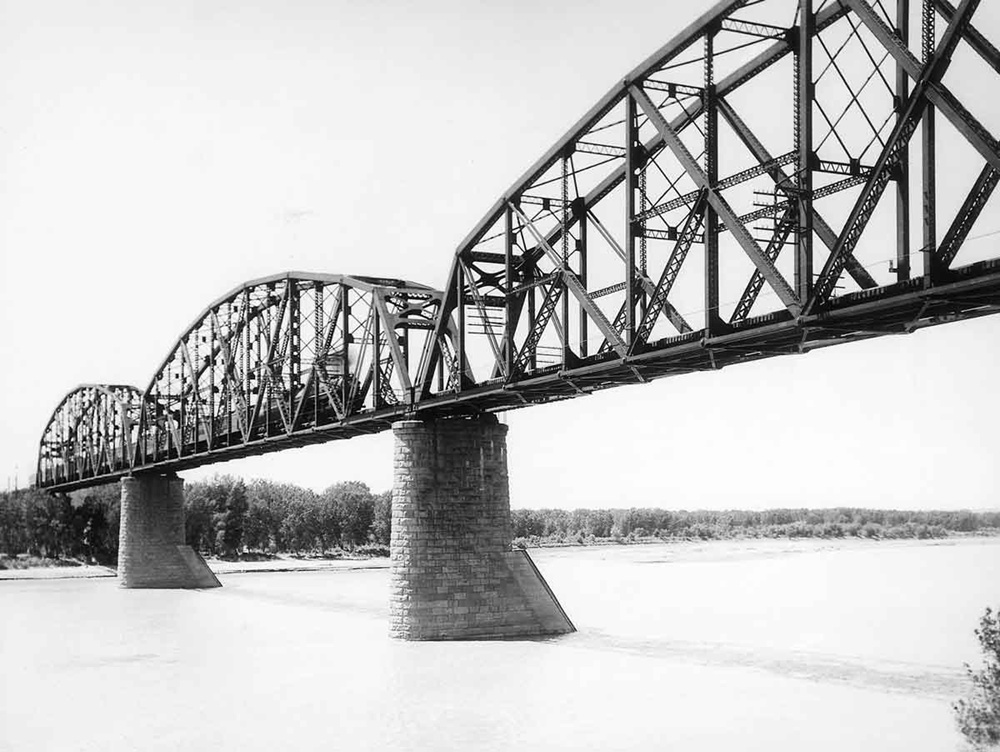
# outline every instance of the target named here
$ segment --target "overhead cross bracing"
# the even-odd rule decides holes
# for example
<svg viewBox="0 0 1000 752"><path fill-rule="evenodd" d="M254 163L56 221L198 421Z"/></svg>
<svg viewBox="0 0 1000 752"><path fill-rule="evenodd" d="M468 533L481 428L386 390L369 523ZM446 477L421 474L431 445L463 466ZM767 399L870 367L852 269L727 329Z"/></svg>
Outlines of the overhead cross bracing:
<svg viewBox="0 0 1000 752"><path fill-rule="evenodd" d="M1000 150L983 103L998 86L1000 52L975 19L979 1L745 0L718 3L619 81L499 198L459 245L441 290L401 281L291 273L243 285L207 308L178 342L145 389L89 386L70 394L56 410L42 438L37 479L43 488L83 487L145 470L171 470L385 429L402 415L448 416L507 410L618 386L870 338L995 313L1000 302L1000 254L996 254Z"/></svg>

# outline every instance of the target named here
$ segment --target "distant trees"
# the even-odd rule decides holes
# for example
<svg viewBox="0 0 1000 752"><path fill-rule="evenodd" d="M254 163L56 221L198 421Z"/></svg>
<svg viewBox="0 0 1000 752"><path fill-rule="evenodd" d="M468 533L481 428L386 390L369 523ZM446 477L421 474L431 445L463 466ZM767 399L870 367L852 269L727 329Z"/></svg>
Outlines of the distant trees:
<svg viewBox="0 0 1000 752"><path fill-rule="evenodd" d="M119 498L117 486L91 489L73 501L65 494L54 495L31 489L21 490L0 494L0 552L11 556L23 553L34 556L52 558L75 557L106 564L113 563L117 560L119 521Z"/></svg>
<svg viewBox="0 0 1000 752"><path fill-rule="evenodd" d="M119 539L120 507L120 488L116 485L91 489L83 498L82 504L74 510L72 515L73 525L73 544L71 549L76 556L82 554L89 560L104 564L116 564Z"/></svg>
<svg viewBox="0 0 1000 752"><path fill-rule="evenodd" d="M215 526L216 550L227 556L235 556L244 549L244 541L245 525L249 508L246 487L242 479L238 479L229 488L224 501L218 505L218 509L213 518Z"/></svg>
<svg viewBox="0 0 1000 752"><path fill-rule="evenodd" d="M324 491L322 497L325 506L338 523L341 546L352 549L368 541L374 517L374 499L369 488L366 484L355 481L334 484Z"/></svg>
<svg viewBox="0 0 1000 752"><path fill-rule="evenodd" d="M945 537L951 532L970 532L1000 529L1000 512L967 512L869 510L856 508L802 509L695 511L648 508L578 510L570 511L557 509L518 509L512 511L512 531L517 545L537 545L543 543L572 544L591 540L686 539L724 539L738 537L795 538L833 538L856 537L876 539Z"/></svg>
<svg viewBox="0 0 1000 752"><path fill-rule="evenodd" d="M351 481L334 484L319 494L295 485L256 480L247 485L231 476L216 476L206 481L189 483L186 487L187 540L190 545L210 554L233 556L243 551L304 553L314 551L322 553L337 549L354 550L370 544L388 545L391 513L388 509L389 493L375 496L364 482Z"/></svg>
<svg viewBox="0 0 1000 752"><path fill-rule="evenodd" d="M0 550L9 553L18 553L27 551L29 543L29 536L26 529L23 509L24 504L22 495L17 491L12 494L5 494L0 505Z"/></svg>
<svg viewBox="0 0 1000 752"><path fill-rule="evenodd" d="M315 503L316 494L312 491L295 485L262 480L253 480L248 488L249 509L248 517L254 529L251 536L246 542L249 549L263 552L268 550L279 551L291 550L286 535L285 519L294 505L305 503Z"/></svg>
<svg viewBox="0 0 1000 752"><path fill-rule="evenodd" d="M392 495L390 490L374 496L374 515L372 525L371 533L373 541L379 545L388 546L390 542L391 534L392 508L391 509Z"/></svg>
<svg viewBox="0 0 1000 752"><path fill-rule="evenodd" d="M218 501L208 484L190 484L185 490L185 541L195 549L209 553L214 553L216 544L214 516L216 512Z"/></svg>
<svg viewBox="0 0 1000 752"><path fill-rule="evenodd" d="M513 509L512 532L516 545L579 544L599 540L623 541L749 537L788 538L937 538L953 532L1000 531L1000 512L871 510L855 508L694 511L647 508L619 509ZM233 556L244 553L324 553L337 549L383 552L391 537L391 491L374 495L366 484L355 481L336 483L319 494L296 485L262 480L246 482L229 475L221 475L185 484L185 540L197 550L212 555ZM0 554L14 555L22 553L48 557L73 556L113 565L117 558L120 512L118 483L67 496L28 490L0 493Z"/></svg>
<svg viewBox="0 0 1000 752"><path fill-rule="evenodd" d="M285 550L295 553L319 548L324 553L327 539L323 532L318 503L303 503L299 502L290 506L281 523L281 534L286 546Z"/></svg>
<svg viewBox="0 0 1000 752"><path fill-rule="evenodd" d="M975 630L984 658L984 667L976 672L966 664L966 669L972 684L972 693L968 699L958 701L954 706L957 721L960 731L977 750L1000 746L1000 612L995 614L987 607L980 621L979 629Z"/></svg>
<svg viewBox="0 0 1000 752"><path fill-rule="evenodd" d="M387 554L391 528L391 492L373 494L368 486L355 480L334 484L320 494L296 485L263 480L245 481L228 475L216 475L206 480L185 483L185 540L192 547L207 554L233 557L245 552L270 553L284 552L305 553L344 549ZM111 565L117 561L120 512L120 489L117 483L68 496L33 490L0 493L0 554L11 556L22 554L48 558L75 557Z"/></svg>

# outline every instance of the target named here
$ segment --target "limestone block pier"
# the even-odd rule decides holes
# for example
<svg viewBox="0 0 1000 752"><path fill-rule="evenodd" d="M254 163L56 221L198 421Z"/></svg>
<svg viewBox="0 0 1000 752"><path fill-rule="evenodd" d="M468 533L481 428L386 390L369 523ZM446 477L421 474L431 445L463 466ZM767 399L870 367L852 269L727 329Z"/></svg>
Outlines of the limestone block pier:
<svg viewBox="0 0 1000 752"><path fill-rule="evenodd" d="M199 554L185 544L183 480L175 475L142 474L121 479L121 509L119 543L118 572L120 586L126 588L210 588L222 585Z"/></svg>
<svg viewBox="0 0 1000 752"><path fill-rule="evenodd" d="M490 414L475 417L434 420L408 420L395 423L394 484L392 502L390 635L409 640L489 639L553 635L575 631L572 624L525 550L512 551L506 442L507 427Z"/></svg>

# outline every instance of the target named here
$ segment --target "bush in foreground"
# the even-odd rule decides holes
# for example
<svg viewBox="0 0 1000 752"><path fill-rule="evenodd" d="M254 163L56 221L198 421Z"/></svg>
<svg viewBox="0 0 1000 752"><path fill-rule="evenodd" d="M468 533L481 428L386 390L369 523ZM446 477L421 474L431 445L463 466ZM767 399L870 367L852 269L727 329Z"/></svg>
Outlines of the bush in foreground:
<svg viewBox="0 0 1000 752"><path fill-rule="evenodd" d="M966 669L973 686L972 694L966 699L960 700L953 706L960 731L975 748L980 750L1000 746L1000 611L996 615L988 607L975 633L979 641L984 657L984 667L976 672L966 664Z"/></svg>

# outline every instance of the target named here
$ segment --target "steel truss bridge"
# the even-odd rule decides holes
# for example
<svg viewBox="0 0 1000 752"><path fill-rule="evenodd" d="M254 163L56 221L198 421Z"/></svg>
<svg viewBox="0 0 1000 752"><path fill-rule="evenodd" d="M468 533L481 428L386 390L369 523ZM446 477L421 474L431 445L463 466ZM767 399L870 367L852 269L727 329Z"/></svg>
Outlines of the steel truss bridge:
<svg viewBox="0 0 1000 752"><path fill-rule="evenodd" d="M991 314L1000 310L1000 261L980 222L1000 178L999 142L973 111L1000 92L1000 52L973 23L979 0L875 0L723 0L624 77L500 197L458 246L443 291L400 280L291 272L246 283L210 304L176 342L146 387L86 384L69 393L54 411L41 437L36 485L64 491L104 483L133 472L169 471L384 430L403 415L446 417L510 409L583 395L602 389L861 340Z"/></svg>

